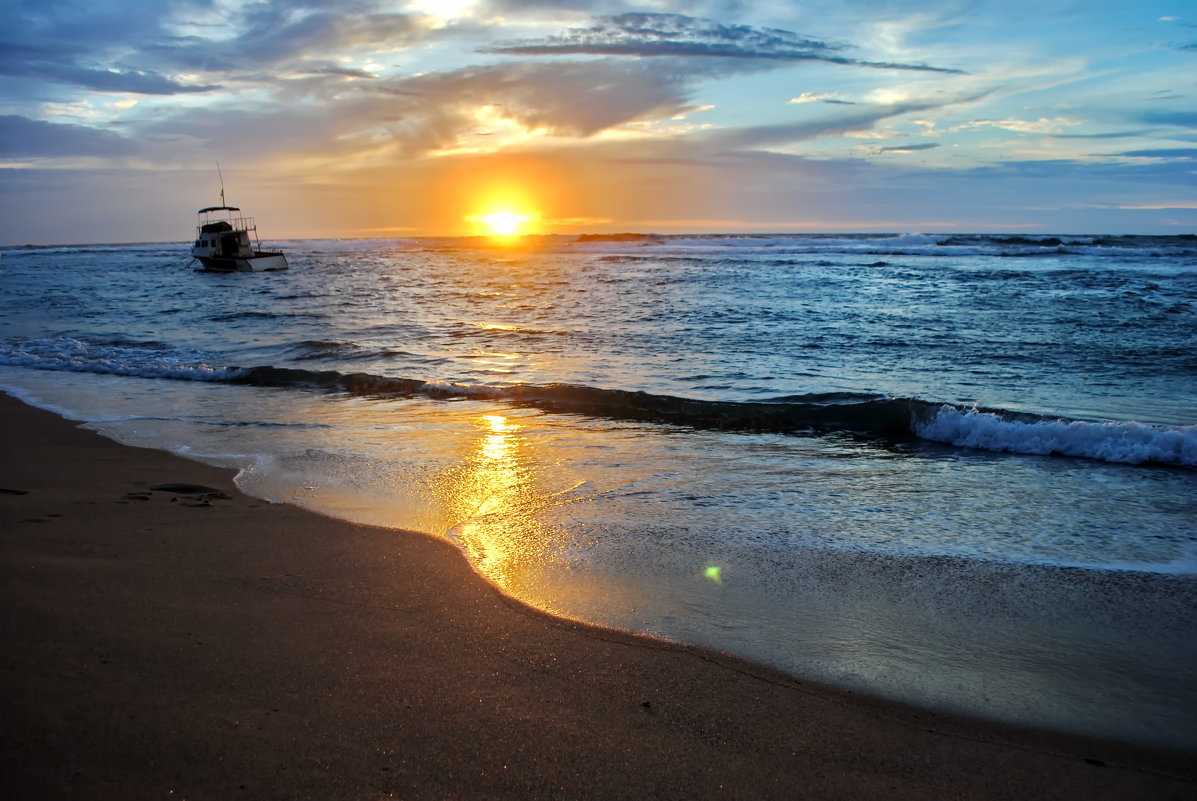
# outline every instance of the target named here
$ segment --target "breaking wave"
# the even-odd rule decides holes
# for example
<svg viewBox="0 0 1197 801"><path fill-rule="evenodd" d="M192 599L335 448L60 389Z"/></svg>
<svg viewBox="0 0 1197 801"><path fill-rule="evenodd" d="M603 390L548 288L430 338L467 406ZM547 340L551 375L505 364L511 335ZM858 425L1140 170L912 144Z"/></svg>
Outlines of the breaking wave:
<svg viewBox="0 0 1197 801"><path fill-rule="evenodd" d="M483 398L558 413L704 429L801 435L850 434L899 439L912 437L958 447L1013 454L1054 455L1129 464L1151 464L1197 469L1197 425L1162 427L1133 422L1096 422L959 406L920 399L849 393L793 395L762 402L713 401L635 391L566 384L524 385L473 385L362 373L271 366L235 367L216 364L202 353L151 342L112 341L90 342L64 337L4 340L0 345L0 364L41 370L85 372L157 379L218 382L269 388L288 388L382 397ZM318 352L332 343L308 342L304 346Z"/></svg>
<svg viewBox="0 0 1197 801"><path fill-rule="evenodd" d="M999 412L960 408L942 404L922 421L914 421L913 430L920 438L962 447L1021 454L1059 455L1130 464L1153 463L1197 468L1197 425L1174 428L1161 428L1134 422L1095 422L1060 419L1013 419Z"/></svg>

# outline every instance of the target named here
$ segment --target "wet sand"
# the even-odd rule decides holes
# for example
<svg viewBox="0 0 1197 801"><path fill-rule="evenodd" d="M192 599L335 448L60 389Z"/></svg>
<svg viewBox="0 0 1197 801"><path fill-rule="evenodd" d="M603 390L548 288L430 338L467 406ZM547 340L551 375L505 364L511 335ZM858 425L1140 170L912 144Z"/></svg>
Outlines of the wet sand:
<svg viewBox="0 0 1197 801"><path fill-rule="evenodd" d="M921 799L1176 799L1197 797L1195 756L1017 729L896 705L800 681L722 654L671 645L550 618L504 597L476 576L451 545L421 535L345 523L239 494L230 473L161 452L123 447L50 414L0 395L4 444L0 457L0 593L3 599L0 723L4 797L16 799L569 799L834 798Z"/></svg>

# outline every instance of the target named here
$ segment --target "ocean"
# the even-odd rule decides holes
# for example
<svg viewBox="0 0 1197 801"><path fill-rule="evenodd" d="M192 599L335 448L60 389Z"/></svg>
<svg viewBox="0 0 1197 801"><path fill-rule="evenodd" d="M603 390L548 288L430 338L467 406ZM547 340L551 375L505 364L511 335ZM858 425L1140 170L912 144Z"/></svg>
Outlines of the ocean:
<svg viewBox="0 0 1197 801"><path fill-rule="evenodd" d="M0 389L121 441L236 469L246 493L358 522L425 532L456 544L480 574L513 597L554 614L664 639L718 648L811 680L965 715L1156 745L1197 749L1197 236L831 235L537 237L510 248L479 239L281 241L292 268L279 274L196 273L184 243L0 248Z"/></svg>

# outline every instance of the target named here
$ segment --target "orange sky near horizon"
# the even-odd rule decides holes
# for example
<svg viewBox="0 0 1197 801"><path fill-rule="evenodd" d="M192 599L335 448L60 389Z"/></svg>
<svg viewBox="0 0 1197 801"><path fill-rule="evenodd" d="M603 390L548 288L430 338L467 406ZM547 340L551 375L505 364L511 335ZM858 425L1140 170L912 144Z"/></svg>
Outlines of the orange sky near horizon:
<svg viewBox="0 0 1197 801"><path fill-rule="evenodd" d="M479 159L463 160L451 165L443 174L432 178L429 194L434 221L431 226L453 235L487 235L493 232L482 218L502 213L527 218L517 232L524 234L553 233L553 222L561 217L564 210L572 208L575 202L563 177L541 160L529 157L496 155Z"/></svg>
<svg viewBox="0 0 1197 801"><path fill-rule="evenodd" d="M709 201L718 195L708 181L675 165L581 159L566 153L499 153L458 155L425 159L402 166L310 177L300 187L285 180L256 182L252 171L237 171L229 187L228 200L255 215L263 238L453 236L487 236L495 233L483 218L500 212L528 218L519 227L519 234L573 234L655 230L664 207L679 208L679 197L686 199L686 216L696 221L715 210Z"/></svg>

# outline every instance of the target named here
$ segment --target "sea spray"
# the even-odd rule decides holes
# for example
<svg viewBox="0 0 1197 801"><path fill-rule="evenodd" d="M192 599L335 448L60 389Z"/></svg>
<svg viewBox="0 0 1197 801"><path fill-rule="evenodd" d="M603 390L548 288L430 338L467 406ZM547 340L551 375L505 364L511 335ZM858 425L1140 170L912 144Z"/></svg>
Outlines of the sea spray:
<svg viewBox="0 0 1197 801"><path fill-rule="evenodd" d="M1092 422L1076 420L1041 420L1012 419L998 412L959 408L949 405L942 405L913 422L914 431L924 439L964 447L999 452L1041 455L1058 455L1129 464L1151 463L1183 467L1197 467L1197 425L1166 429L1133 422Z"/></svg>

